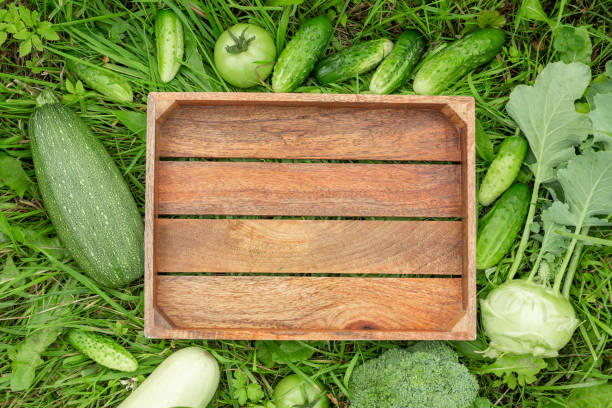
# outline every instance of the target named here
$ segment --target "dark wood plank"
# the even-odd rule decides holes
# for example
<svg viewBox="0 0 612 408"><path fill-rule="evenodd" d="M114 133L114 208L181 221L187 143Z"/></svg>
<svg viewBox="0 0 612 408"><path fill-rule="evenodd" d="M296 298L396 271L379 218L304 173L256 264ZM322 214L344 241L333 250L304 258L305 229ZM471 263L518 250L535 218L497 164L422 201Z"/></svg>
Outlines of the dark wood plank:
<svg viewBox="0 0 612 408"><path fill-rule="evenodd" d="M157 219L156 224L156 243L157 267L159 272L213 272L324 273L421 274L462 275L462 223L458 221L407 221L295 220L197 219Z"/></svg>
<svg viewBox="0 0 612 408"><path fill-rule="evenodd" d="M227 276L170 276L162 275L158 278L157 297L157 306L177 333L201 330L209 338L239 338L245 335L249 338L301 338L305 339L326 338L365 338L388 339L395 338L402 333L411 333L452 330L449 326L462 314L461 297L461 278L426 279L422 278L366 278Z"/></svg>
<svg viewBox="0 0 612 408"><path fill-rule="evenodd" d="M157 170L158 210L160 214L209 214L311 216L348 216L413 217L460 217L462 208L461 199L460 165L370 164L329 164L242 162L161 161Z"/></svg>
<svg viewBox="0 0 612 408"><path fill-rule="evenodd" d="M438 110L415 109L408 106L394 108L373 106L353 107L333 104L298 106L278 106L262 104L238 105L180 105L170 113L160 128L158 141L161 157L256 158L333 159L460 161L460 140L453 124Z"/></svg>

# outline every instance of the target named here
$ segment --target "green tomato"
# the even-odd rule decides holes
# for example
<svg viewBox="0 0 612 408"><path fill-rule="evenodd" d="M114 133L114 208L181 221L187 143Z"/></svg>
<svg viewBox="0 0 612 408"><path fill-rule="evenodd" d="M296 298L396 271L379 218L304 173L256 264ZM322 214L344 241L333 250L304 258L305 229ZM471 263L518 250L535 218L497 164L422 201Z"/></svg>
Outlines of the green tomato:
<svg viewBox="0 0 612 408"><path fill-rule="evenodd" d="M276 50L274 41L271 35L262 28L252 24L241 23L233 26L220 35L215 45L214 60L217 70L225 80L236 87L247 88L258 84L266 79L272 71L276 57Z"/></svg>
<svg viewBox="0 0 612 408"><path fill-rule="evenodd" d="M323 387L320 383L314 382L315 386L295 374L286 377L277 384L274 390L272 398L276 408L329 408L329 400Z"/></svg>

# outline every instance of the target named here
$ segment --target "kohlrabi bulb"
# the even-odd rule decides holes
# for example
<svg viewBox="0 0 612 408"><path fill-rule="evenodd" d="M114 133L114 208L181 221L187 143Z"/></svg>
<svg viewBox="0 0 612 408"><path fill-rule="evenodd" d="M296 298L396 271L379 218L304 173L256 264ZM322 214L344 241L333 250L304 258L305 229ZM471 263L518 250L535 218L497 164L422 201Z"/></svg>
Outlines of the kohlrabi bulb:
<svg viewBox="0 0 612 408"><path fill-rule="evenodd" d="M568 343L579 323L576 317L575 312L570 302L561 295L548 288L523 280L512 280L492 290L485 299L481 300L481 315L483 324L490 341L486 356L495 357L505 354L530 354L537 357L554 357L558 355L558 351Z"/></svg>

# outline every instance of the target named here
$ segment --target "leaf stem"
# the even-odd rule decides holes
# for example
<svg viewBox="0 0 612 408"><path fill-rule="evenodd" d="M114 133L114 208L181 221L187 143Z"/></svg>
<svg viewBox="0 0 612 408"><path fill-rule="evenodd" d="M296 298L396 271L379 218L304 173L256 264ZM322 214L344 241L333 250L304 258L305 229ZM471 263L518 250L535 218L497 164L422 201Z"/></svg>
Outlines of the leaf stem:
<svg viewBox="0 0 612 408"><path fill-rule="evenodd" d="M540 185L539 177L536 177L534 183L529 209L526 221L523 229L522 236L515 258L507 277L505 281L509 281L513 279L519 267L530 236L530 230L535 214Z"/></svg>
<svg viewBox="0 0 612 408"><path fill-rule="evenodd" d="M584 246L584 242L580 242L575 249L574 254L568 269L567 276L565 280L562 292L563 295L566 299L569 298L569 294L574 275L578 266L579 260ZM589 231L589 227L584 227L581 232L583 235L587 235Z"/></svg>

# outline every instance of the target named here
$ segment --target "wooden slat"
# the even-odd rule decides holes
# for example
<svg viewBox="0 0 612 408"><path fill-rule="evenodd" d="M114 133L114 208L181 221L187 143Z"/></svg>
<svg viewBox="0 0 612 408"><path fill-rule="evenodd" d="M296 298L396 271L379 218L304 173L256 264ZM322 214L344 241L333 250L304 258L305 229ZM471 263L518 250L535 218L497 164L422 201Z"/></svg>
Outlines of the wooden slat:
<svg viewBox="0 0 612 408"><path fill-rule="evenodd" d="M329 164L242 162L161 161L157 170L158 210L160 214L183 214L325 216L435 217L461 217L460 165L374 164Z"/></svg>
<svg viewBox="0 0 612 408"><path fill-rule="evenodd" d="M158 279L157 294L157 306L168 322L181 333L196 330L206 338L241 338L241 334L248 333L248 338L297 338L308 339L325 338L329 339L346 338L398 338L414 336L420 331L439 331L452 329L452 325L462 313L461 298L461 278L424 279L414 278L362 278L231 276L170 276L160 275Z"/></svg>
<svg viewBox="0 0 612 408"><path fill-rule="evenodd" d="M290 220L204 219L157 219L156 224L156 243L157 267L159 272L235 272L298 273L364 273L387 274L429 274L462 275L462 223L458 221L410 221Z"/></svg>
<svg viewBox="0 0 612 408"><path fill-rule="evenodd" d="M460 140L453 124L438 110L430 110L407 107L387 108L367 106L349 107L333 103L305 106L280 106L253 103L248 105L213 105L199 104L195 106L181 104L172 111L161 126L158 142L161 157L188 157L330 159L350 159L460 161Z"/></svg>

